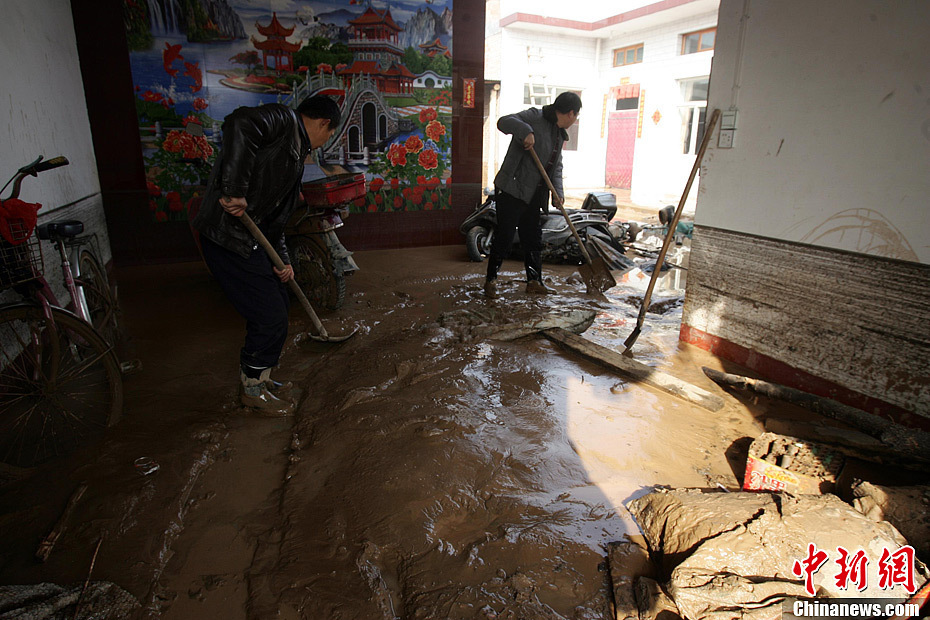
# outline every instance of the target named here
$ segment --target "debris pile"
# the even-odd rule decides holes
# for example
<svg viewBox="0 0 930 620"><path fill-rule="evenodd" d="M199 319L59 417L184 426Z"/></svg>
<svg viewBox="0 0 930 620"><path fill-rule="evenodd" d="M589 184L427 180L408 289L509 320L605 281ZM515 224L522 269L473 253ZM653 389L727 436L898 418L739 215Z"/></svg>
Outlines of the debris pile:
<svg viewBox="0 0 930 620"><path fill-rule="evenodd" d="M659 490L632 501L627 506L642 530L664 595L673 601L680 615L689 620L729 620L736 614L746 620L779 617L784 601L812 596L834 598L862 597L856 586L842 587L834 577L818 579L814 594L808 589L812 584L805 579L805 559L810 557L810 543L836 556L836 549L862 550L869 561L863 579L876 586L881 578L880 559L884 550L898 550L908 542L891 523L872 521L834 495L805 495L709 492L696 489ZM648 568L639 576L613 580L616 589L634 583L633 594L616 594L617 617L655 617L640 611L661 598L649 581L652 577ZM883 591L883 597L904 603L910 595L903 584L897 583ZM910 579L920 585L927 579L926 568L917 561ZM826 574L836 567L823 565Z"/></svg>

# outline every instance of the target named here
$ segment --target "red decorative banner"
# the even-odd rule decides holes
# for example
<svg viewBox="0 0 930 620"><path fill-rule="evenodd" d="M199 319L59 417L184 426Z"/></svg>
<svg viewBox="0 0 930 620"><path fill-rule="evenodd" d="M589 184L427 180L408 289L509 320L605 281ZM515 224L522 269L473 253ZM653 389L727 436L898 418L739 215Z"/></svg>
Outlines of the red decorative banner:
<svg viewBox="0 0 930 620"><path fill-rule="evenodd" d="M476 78L463 78L463 108L475 108L475 100Z"/></svg>

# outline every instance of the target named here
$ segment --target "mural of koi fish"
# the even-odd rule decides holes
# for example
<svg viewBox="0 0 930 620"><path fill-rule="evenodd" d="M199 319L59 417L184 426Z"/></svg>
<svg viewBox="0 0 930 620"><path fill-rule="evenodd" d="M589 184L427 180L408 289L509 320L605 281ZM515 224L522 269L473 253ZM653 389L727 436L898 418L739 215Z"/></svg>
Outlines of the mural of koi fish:
<svg viewBox="0 0 930 620"><path fill-rule="evenodd" d="M184 63L185 71L182 75L192 78L195 82L195 84L190 86L192 92L196 92L202 89L202 73L199 67L199 62L190 63L185 61Z"/></svg>
<svg viewBox="0 0 930 620"><path fill-rule="evenodd" d="M175 77L179 70L171 67L175 60L179 59L183 61L183 57L180 53L182 46L181 44L170 45L168 42L165 42L165 48L163 51L163 64L165 72L169 74L171 77Z"/></svg>

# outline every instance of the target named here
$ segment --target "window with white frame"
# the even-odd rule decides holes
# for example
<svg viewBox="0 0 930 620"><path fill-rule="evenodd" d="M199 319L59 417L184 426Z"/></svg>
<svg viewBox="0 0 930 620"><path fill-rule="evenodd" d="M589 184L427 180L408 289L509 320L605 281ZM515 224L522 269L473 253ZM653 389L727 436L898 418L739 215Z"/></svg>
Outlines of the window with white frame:
<svg viewBox="0 0 930 620"><path fill-rule="evenodd" d="M552 103L558 95L564 92L574 92L580 96L582 95L580 90L567 87L549 86L542 84L524 83L524 104L539 106L546 105ZM579 120L566 130L570 138L563 146L563 151L576 151L578 148L578 132Z"/></svg>
<svg viewBox="0 0 930 620"><path fill-rule="evenodd" d="M688 155L694 155L703 137L706 118L708 85L710 81L708 77L679 80L682 101L679 107L681 119L681 135L682 153Z"/></svg>

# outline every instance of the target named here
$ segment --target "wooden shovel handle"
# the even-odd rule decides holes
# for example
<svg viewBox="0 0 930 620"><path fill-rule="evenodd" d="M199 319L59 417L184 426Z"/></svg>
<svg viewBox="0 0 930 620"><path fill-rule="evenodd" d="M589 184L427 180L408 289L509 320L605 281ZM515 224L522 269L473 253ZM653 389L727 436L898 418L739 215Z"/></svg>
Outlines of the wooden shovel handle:
<svg viewBox="0 0 930 620"><path fill-rule="evenodd" d="M586 248L572 222L560 199L558 206L566 221L580 249L587 264L592 265L592 260ZM539 170L549 190L553 196L559 197L543 165L537 155L534 148L527 149Z"/></svg>
<svg viewBox="0 0 930 620"><path fill-rule="evenodd" d="M282 270L286 267L278 253L258 227L247 213L243 213L239 219L266 252L274 265L277 269ZM325 329L296 280L292 277L287 283L298 299L310 318L319 336L327 339L328 335Z"/></svg>
<svg viewBox="0 0 930 620"><path fill-rule="evenodd" d="M714 129L721 113L719 109L715 109L708 123L691 171L679 203L672 220L668 224L668 230L662 247L659 253L637 320L637 328L641 327L657 280L672 240L687 198L694 180L699 169L704 155Z"/></svg>

